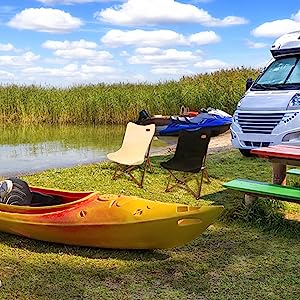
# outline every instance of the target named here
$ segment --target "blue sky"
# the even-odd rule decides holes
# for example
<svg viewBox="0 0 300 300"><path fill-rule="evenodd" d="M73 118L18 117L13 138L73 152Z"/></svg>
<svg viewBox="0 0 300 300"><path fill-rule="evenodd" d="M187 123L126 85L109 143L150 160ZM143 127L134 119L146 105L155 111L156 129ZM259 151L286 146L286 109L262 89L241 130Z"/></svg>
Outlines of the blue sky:
<svg viewBox="0 0 300 300"><path fill-rule="evenodd" d="M250 67L260 67L266 64L271 57L269 49L274 40L283 33L300 30L300 3L294 0L276 1L253 0L249 1L227 0L122 0L32 0L28 1L2 0L0 6L0 84L33 84L65 86L103 82L154 82L180 78L181 76L214 71L219 69L243 66Z"/></svg>

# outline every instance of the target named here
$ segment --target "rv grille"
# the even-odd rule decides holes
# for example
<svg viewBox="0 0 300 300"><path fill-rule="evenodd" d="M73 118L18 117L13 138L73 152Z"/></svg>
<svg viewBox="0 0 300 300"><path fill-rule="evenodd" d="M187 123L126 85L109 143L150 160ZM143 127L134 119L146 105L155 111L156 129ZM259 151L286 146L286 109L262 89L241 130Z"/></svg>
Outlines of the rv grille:
<svg viewBox="0 0 300 300"><path fill-rule="evenodd" d="M258 142L244 141L245 145L249 147L268 147L270 144L270 142Z"/></svg>
<svg viewBox="0 0 300 300"><path fill-rule="evenodd" d="M239 112L237 116L238 120L238 123L241 127L243 132L246 133L251 133L270 134L275 127L279 124L285 113L245 113Z"/></svg>

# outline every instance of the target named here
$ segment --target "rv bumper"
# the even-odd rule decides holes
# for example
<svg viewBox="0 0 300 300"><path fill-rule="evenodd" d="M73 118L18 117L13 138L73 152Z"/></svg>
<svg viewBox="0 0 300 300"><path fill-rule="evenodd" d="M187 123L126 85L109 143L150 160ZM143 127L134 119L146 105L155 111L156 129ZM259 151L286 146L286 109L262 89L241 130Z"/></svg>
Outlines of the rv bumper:
<svg viewBox="0 0 300 300"><path fill-rule="evenodd" d="M259 147L263 147L280 144L300 146L300 128L294 128L293 130L281 132L276 134L275 133L269 134L253 134L244 133L236 126L231 126L231 131L232 143L233 147L241 149L251 149Z"/></svg>

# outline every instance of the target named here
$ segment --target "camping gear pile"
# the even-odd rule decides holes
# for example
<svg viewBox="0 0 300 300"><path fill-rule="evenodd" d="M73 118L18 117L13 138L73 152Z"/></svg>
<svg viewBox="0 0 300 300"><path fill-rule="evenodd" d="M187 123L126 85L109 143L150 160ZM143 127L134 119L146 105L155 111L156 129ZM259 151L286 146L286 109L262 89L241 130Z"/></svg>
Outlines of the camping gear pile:
<svg viewBox="0 0 300 300"><path fill-rule="evenodd" d="M167 116L157 115L151 116L146 110L142 110L139 114L139 117L136 123L142 125L155 124L156 130L155 134L162 136L178 136L181 130L186 130L191 131L201 129L210 128L210 136L216 136L225 132L230 128L232 121L232 116L221 110L210 108L206 108L208 109L203 109L199 112L189 111L189 109L181 109L179 116Z"/></svg>

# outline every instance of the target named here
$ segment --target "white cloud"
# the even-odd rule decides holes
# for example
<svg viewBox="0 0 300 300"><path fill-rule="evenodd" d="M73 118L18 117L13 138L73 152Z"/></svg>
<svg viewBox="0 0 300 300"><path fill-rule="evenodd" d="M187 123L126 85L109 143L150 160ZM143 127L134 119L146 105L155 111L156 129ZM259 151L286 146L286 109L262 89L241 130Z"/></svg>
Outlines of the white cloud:
<svg viewBox="0 0 300 300"><path fill-rule="evenodd" d="M193 34L189 36L185 36L174 31L170 30L157 30L147 31L138 29L129 31L125 31L119 30L114 29L109 31L102 37L101 42L106 45L113 47L118 47L126 45L133 45L145 47L149 46L154 47L161 47L171 45L189 45L193 43L201 45L219 42L221 40L219 36L213 31L208 31L200 32Z"/></svg>
<svg viewBox="0 0 300 300"><path fill-rule="evenodd" d="M105 51L97 51L89 49L81 48L75 48L73 49L64 49L66 50L60 49L55 51L54 54L56 56L67 59L88 59L97 60L99 63L100 61L108 63L108 60L112 59L112 55L109 52Z"/></svg>
<svg viewBox="0 0 300 300"><path fill-rule="evenodd" d="M200 32L193 34L188 37L189 42L194 43L198 45L204 45L208 44L217 43L221 41L221 38L213 31L203 31L205 32Z"/></svg>
<svg viewBox="0 0 300 300"><path fill-rule="evenodd" d="M129 45L152 46L163 46L172 44L181 45L186 43L184 36L175 32L171 30L163 30L147 31L138 29L130 31L126 31L118 30L114 29L109 31L102 37L101 42L107 46L116 47L124 45Z"/></svg>
<svg viewBox="0 0 300 300"><path fill-rule="evenodd" d="M12 73L1 70L0 71L0 79L3 80L10 80L15 79L15 75Z"/></svg>
<svg viewBox="0 0 300 300"><path fill-rule="evenodd" d="M122 50L124 51L121 51L119 55L122 57L126 57L130 56L128 52L126 50Z"/></svg>
<svg viewBox="0 0 300 300"><path fill-rule="evenodd" d="M94 49L98 47L96 43L84 40L74 41L60 41L48 40L42 44L43 48L54 50L54 55L60 58L67 59L88 59L89 63L106 64L110 63L110 62L113 57L108 51L98 51Z"/></svg>
<svg viewBox="0 0 300 300"><path fill-rule="evenodd" d="M27 52L19 56L0 56L0 65L4 66L19 67L31 65L36 61L39 60L40 56L35 54L31 52Z"/></svg>
<svg viewBox="0 0 300 300"><path fill-rule="evenodd" d="M79 82L94 82L101 81L95 76L100 75L108 78L117 74L117 70L112 67L108 66L93 66L73 64L69 64L60 68L56 68L34 67L26 68L22 70L22 74L31 80L40 82L43 80L49 80L49 78L54 78L54 82L58 78L59 85L66 85L68 81L72 83Z"/></svg>
<svg viewBox="0 0 300 300"><path fill-rule="evenodd" d="M7 24L8 26L19 29L24 29L42 32L57 33L62 33L69 32L78 28L83 24L80 19L72 16L68 13L61 10L49 8L28 8L15 15Z"/></svg>
<svg viewBox="0 0 300 300"><path fill-rule="evenodd" d="M37 0L37 1L42 3L46 5L56 5L54 4L63 5L80 4L92 3L101 2L113 2L113 0ZM119 1L117 0L116 0L114 1Z"/></svg>
<svg viewBox="0 0 300 300"><path fill-rule="evenodd" d="M223 19L220 19L213 17L206 11L193 5L177 2L173 0L129 0L121 5L110 8L104 9L96 13L95 17L100 20L109 23L119 25L149 25L177 23L199 23L206 26L227 26L244 24L248 22L242 17L232 16L228 16Z"/></svg>
<svg viewBox="0 0 300 300"><path fill-rule="evenodd" d="M43 76L68 77L75 77L75 79L78 75L78 66L75 64L71 64L65 66L61 68L52 68L36 67L26 68L22 70L22 73L26 74L28 76L36 76L38 77Z"/></svg>
<svg viewBox="0 0 300 300"><path fill-rule="evenodd" d="M217 59L208 59L210 60L205 60L197 62L194 66L198 68L204 69L204 70L208 71L212 71L229 67L228 63L222 61Z"/></svg>
<svg viewBox="0 0 300 300"><path fill-rule="evenodd" d="M137 48L135 51L136 54L141 55L159 55L163 53L161 49L159 48L150 47L147 47L143 48Z"/></svg>
<svg viewBox="0 0 300 300"><path fill-rule="evenodd" d="M246 40L246 42L245 42L248 47L253 49L257 49L264 48L268 46L268 44L260 42L254 42L250 40Z"/></svg>
<svg viewBox="0 0 300 300"><path fill-rule="evenodd" d="M151 69L151 73L157 75L181 75L179 76L185 75L189 75L193 74L193 72L189 70L177 68L167 67L156 67L158 68L153 68Z"/></svg>
<svg viewBox="0 0 300 300"><path fill-rule="evenodd" d="M42 47L47 49L56 50L69 50L79 48L92 49L97 48L97 44L95 42L87 41L83 39L82 39L78 41L68 41L66 40L62 42L62 41L47 40L47 41L42 44Z"/></svg>
<svg viewBox="0 0 300 300"><path fill-rule="evenodd" d="M300 10L298 10L298 12L294 15L292 15L292 19L296 21L296 22L300 22Z"/></svg>
<svg viewBox="0 0 300 300"><path fill-rule="evenodd" d="M5 44L1 44L0 42L0 51L11 51L15 50L14 46L11 44L9 43Z"/></svg>
<svg viewBox="0 0 300 300"><path fill-rule="evenodd" d="M157 48L139 48L135 50L135 55L128 59L130 64L141 64L164 65L172 66L179 65L184 66L187 64L193 62L199 58L190 51L179 51L175 49L170 49L164 50Z"/></svg>
<svg viewBox="0 0 300 300"><path fill-rule="evenodd" d="M89 74L103 74L114 73L116 71L113 67L107 66L98 66L82 65L81 69L82 71L83 72Z"/></svg>
<svg viewBox="0 0 300 300"><path fill-rule="evenodd" d="M67 65L63 68L65 71L71 72L74 72L78 70L78 65L76 64L69 64Z"/></svg>
<svg viewBox="0 0 300 300"><path fill-rule="evenodd" d="M271 37L275 38L289 32L300 30L300 10L294 15L292 15L290 19L281 19L268 22L262 24L257 27L251 32L254 36L259 37Z"/></svg>
<svg viewBox="0 0 300 300"><path fill-rule="evenodd" d="M140 82L145 82L147 81L146 77L142 74L133 74L128 78L121 78L121 80L119 81L126 82L131 82L135 83Z"/></svg>

